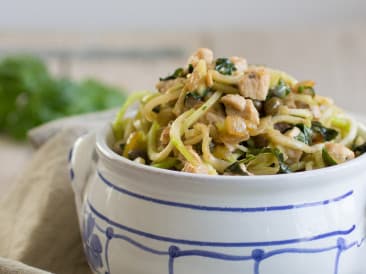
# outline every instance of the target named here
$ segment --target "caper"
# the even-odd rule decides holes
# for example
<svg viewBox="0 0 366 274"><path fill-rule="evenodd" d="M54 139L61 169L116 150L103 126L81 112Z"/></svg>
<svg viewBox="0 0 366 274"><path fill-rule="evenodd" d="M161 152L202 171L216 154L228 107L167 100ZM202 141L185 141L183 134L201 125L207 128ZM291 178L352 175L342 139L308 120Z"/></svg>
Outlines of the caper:
<svg viewBox="0 0 366 274"><path fill-rule="evenodd" d="M269 142L265 135L256 135L258 136L253 136L252 138L255 144L256 149L257 148L260 148L267 147L269 143Z"/></svg>
<svg viewBox="0 0 366 274"><path fill-rule="evenodd" d="M255 107L259 113L262 111L263 107L263 103L261 101L257 100L253 100L253 103Z"/></svg>
<svg viewBox="0 0 366 274"><path fill-rule="evenodd" d="M264 105L265 111L265 113L268 115L273 115L277 114L277 113L279 109L282 104L282 102L279 98L275 97L272 97L272 98L265 102L265 107Z"/></svg>

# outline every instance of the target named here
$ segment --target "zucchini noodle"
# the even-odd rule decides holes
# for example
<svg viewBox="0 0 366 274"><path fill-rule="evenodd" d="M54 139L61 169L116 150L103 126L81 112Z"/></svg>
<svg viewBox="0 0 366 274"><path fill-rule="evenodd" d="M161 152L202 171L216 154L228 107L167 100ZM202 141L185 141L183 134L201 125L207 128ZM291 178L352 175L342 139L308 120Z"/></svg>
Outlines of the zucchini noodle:
<svg viewBox="0 0 366 274"><path fill-rule="evenodd" d="M157 122L154 122L151 127L148 133L147 140L147 152L149 157L152 161L159 162L163 160L168 157L173 148L173 145L170 141L168 144L162 151L158 152L156 148L157 139L156 141L156 135L158 128L159 127Z"/></svg>
<svg viewBox="0 0 366 274"><path fill-rule="evenodd" d="M223 173L224 171L231 163L228 162L217 158L211 154L209 146L211 139L209 136L209 130L207 126L202 124L198 124L197 127L201 130L203 135L202 144L202 149L203 157L204 161L208 163L215 168L218 172Z"/></svg>
<svg viewBox="0 0 366 274"><path fill-rule="evenodd" d="M153 112L153 109L156 107L167 103L178 98L180 94L179 88L178 90L177 87L173 87L175 88L170 90L166 93L161 95L151 99L151 100L146 103L143 109L143 111L147 120L151 122L155 119L156 119L156 113Z"/></svg>
<svg viewBox="0 0 366 274"><path fill-rule="evenodd" d="M304 143L296 140L290 137L288 137L282 134L277 130L270 130L266 133L272 142L273 143L286 147L296 150L300 150L305 152L308 153L313 153L322 149L318 146L311 146L307 145Z"/></svg>
<svg viewBox="0 0 366 274"><path fill-rule="evenodd" d="M188 129L194 123L203 115L216 103L221 96L222 94L222 92L218 91L216 91L205 103L192 113L193 114L189 116L184 123L184 129Z"/></svg>
<svg viewBox="0 0 366 274"><path fill-rule="evenodd" d="M212 86L213 89L222 91L224 93L233 94L237 94L239 93L239 89L235 87L228 85L227 85L220 83L214 82Z"/></svg>
<svg viewBox="0 0 366 274"><path fill-rule="evenodd" d="M128 97L126 101L117 114L115 119L112 125L113 131L116 138L119 139L121 138L123 129L124 121L123 119L125 114L129 107L145 96L151 93L149 92L151 91L140 91L142 92L137 92Z"/></svg>
<svg viewBox="0 0 366 274"><path fill-rule="evenodd" d="M188 66L176 69L172 74L160 79L156 86L157 93L145 91L132 94L121 108L112 124L115 140L112 146L115 152L139 164L150 165L154 167L192 173L246 176L259 175L270 175L311 170L345 162L361 155L366 149L366 127L347 115L328 98L318 95L314 88L316 82L309 80L300 82L285 72L261 66L247 66L247 60L239 57L213 59L213 52L208 49L199 49L189 59ZM132 116L127 111L135 102L139 102L139 106Z"/></svg>
<svg viewBox="0 0 366 274"><path fill-rule="evenodd" d="M193 110L189 110L181 115L172 123L170 131L170 138L171 142L176 149L192 164L194 165L198 165L199 164L194 156L185 146L182 140L181 141L181 136L184 132L183 127L184 120L192 114Z"/></svg>
<svg viewBox="0 0 366 274"><path fill-rule="evenodd" d="M345 136L340 142L342 144L346 146L350 146L356 138L357 136L358 130L358 126L357 122L350 117L347 117L347 119L349 123L349 128L348 132Z"/></svg>
<svg viewBox="0 0 366 274"><path fill-rule="evenodd" d="M287 123L295 125L296 124L302 124L309 123L304 118L292 116L290 115L278 115L273 117L272 118L272 122L273 124L282 123Z"/></svg>

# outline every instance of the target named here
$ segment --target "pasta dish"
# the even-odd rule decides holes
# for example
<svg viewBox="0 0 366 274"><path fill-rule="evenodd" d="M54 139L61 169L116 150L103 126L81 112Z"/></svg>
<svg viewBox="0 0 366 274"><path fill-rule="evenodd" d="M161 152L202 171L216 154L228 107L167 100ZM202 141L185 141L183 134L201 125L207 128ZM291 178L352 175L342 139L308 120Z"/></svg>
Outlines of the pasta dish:
<svg viewBox="0 0 366 274"><path fill-rule="evenodd" d="M190 57L186 66L175 70L171 75L160 79L156 86L157 92L144 91L132 93L118 113L113 124L113 131L115 139L114 150L122 156L139 163L155 167L192 173L230 175L267 175L312 170L342 163L361 155L366 149L365 136L359 133L358 123L335 105L331 99L318 95L313 80L298 81L287 73L262 66L249 65L245 59L240 57L220 58L215 59L211 50L201 47ZM131 115L127 115L127 110L138 102L138 109Z"/></svg>

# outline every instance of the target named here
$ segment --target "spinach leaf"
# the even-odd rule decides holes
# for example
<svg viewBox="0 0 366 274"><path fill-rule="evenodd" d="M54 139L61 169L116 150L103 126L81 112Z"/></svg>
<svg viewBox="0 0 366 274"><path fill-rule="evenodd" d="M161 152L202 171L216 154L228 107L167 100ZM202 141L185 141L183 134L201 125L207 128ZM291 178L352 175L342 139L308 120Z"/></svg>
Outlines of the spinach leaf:
<svg viewBox="0 0 366 274"><path fill-rule="evenodd" d="M366 141L365 143L354 148L354 151L356 154L358 156L366 152Z"/></svg>
<svg viewBox="0 0 366 274"><path fill-rule="evenodd" d="M298 124L295 126L301 130L300 134L295 137L295 139L304 143L308 145L311 145L312 143L312 129L308 127L303 124Z"/></svg>
<svg viewBox="0 0 366 274"><path fill-rule="evenodd" d="M204 98L204 97L212 90L208 88L203 90L202 94L201 94L197 91L188 92L185 97L185 100L189 99L190 97L194 99L195 100L200 100Z"/></svg>
<svg viewBox="0 0 366 274"><path fill-rule="evenodd" d="M225 169L225 172L230 172L234 174L245 176L246 176L250 175L242 169L240 165L243 163L238 161L236 162L235 162Z"/></svg>
<svg viewBox="0 0 366 274"><path fill-rule="evenodd" d="M235 71L237 70L234 64L227 58L219 58L216 60L215 69L215 70L219 72L224 75L232 75L233 71Z"/></svg>
<svg viewBox="0 0 366 274"><path fill-rule="evenodd" d="M311 128L313 132L318 133L323 137L325 141L329 141L332 140L337 137L338 133L339 132L331 128L328 128L324 126L319 122L318 121L314 121L313 123L312 121L312 126Z"/></svg>
<svg viewBox="0 0 366 274"><path fill-rule="evenodd" d="M279 165L279 173L290 173L292 172L286 163L285 164L284 156L280 151L280 150L276 148L265 147L263 148L250 148L246 154L244 159L239 160L232 164L229 168L231 167L230 171L234 172L239 170L237 169L241 169L239 165L243 163L246 164L250 162L251 160L255 159L256 156L263 153L271 153L277 158Z"/></svg>
<svg viewBox="0 0 366 274"><path fill-rule="evenodd" d="M188 67L188 73L192 73L194 69L193 65L191 64L189 64Z"/></svg>
<svg viewBox="0 0 366 274"><path fill-rule="evenodd" d="M281 79L277 82L279 83L274 87L270 89L268 94L266 100L268 100L273 97L284 98L288 95L291 91L290 87Z"/></svg>
<svg viewBox="0 0 366 274"><path fill-rule="evenodd" d="M181 77L184 77L185 76L185 72L183 68L177 68L172 74L167 76L163 78L160 78L160 81L164 81L171 80Z"/></svg>
<svg viewBox="0 0 366 274"><path fill-rule="evenodd" d="M272 148L272 153L277 157L279 164L280 170L279 168L279 173L284 173L284 174L292 172L289 167L285 162L283 154L281 153L279 149L275 148L273 150Z"/></svg>

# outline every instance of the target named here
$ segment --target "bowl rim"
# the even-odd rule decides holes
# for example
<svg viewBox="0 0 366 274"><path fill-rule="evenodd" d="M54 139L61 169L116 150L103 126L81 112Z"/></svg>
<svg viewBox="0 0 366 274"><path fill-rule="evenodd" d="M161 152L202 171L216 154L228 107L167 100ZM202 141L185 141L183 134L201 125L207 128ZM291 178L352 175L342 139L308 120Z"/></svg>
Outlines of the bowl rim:
<svg viewBox="0 0 366 274"><path fill-rule="evenodd" d="M107 143L108 135L112 136L112 127L111 123L109 123L101 128L96 134L96 149L100 157L101 156L115 167L127 167L129 171L139 172L145 174L174 177L191 181L195 180L214 181L237 182L243 183L247 182L251 182L255 183L260 182L288 181L289 180L310 178L317 178L318 181L320 177L330 177L330 174L337 177L353 171L361 170L362 166L366 166L366 153L354 159L334 166L326 167L314 170L297 172L285 174L266 175L244 176L216 175L196 174L178 171L163 169L137 163L121 156L114 152Z"/></svg>

